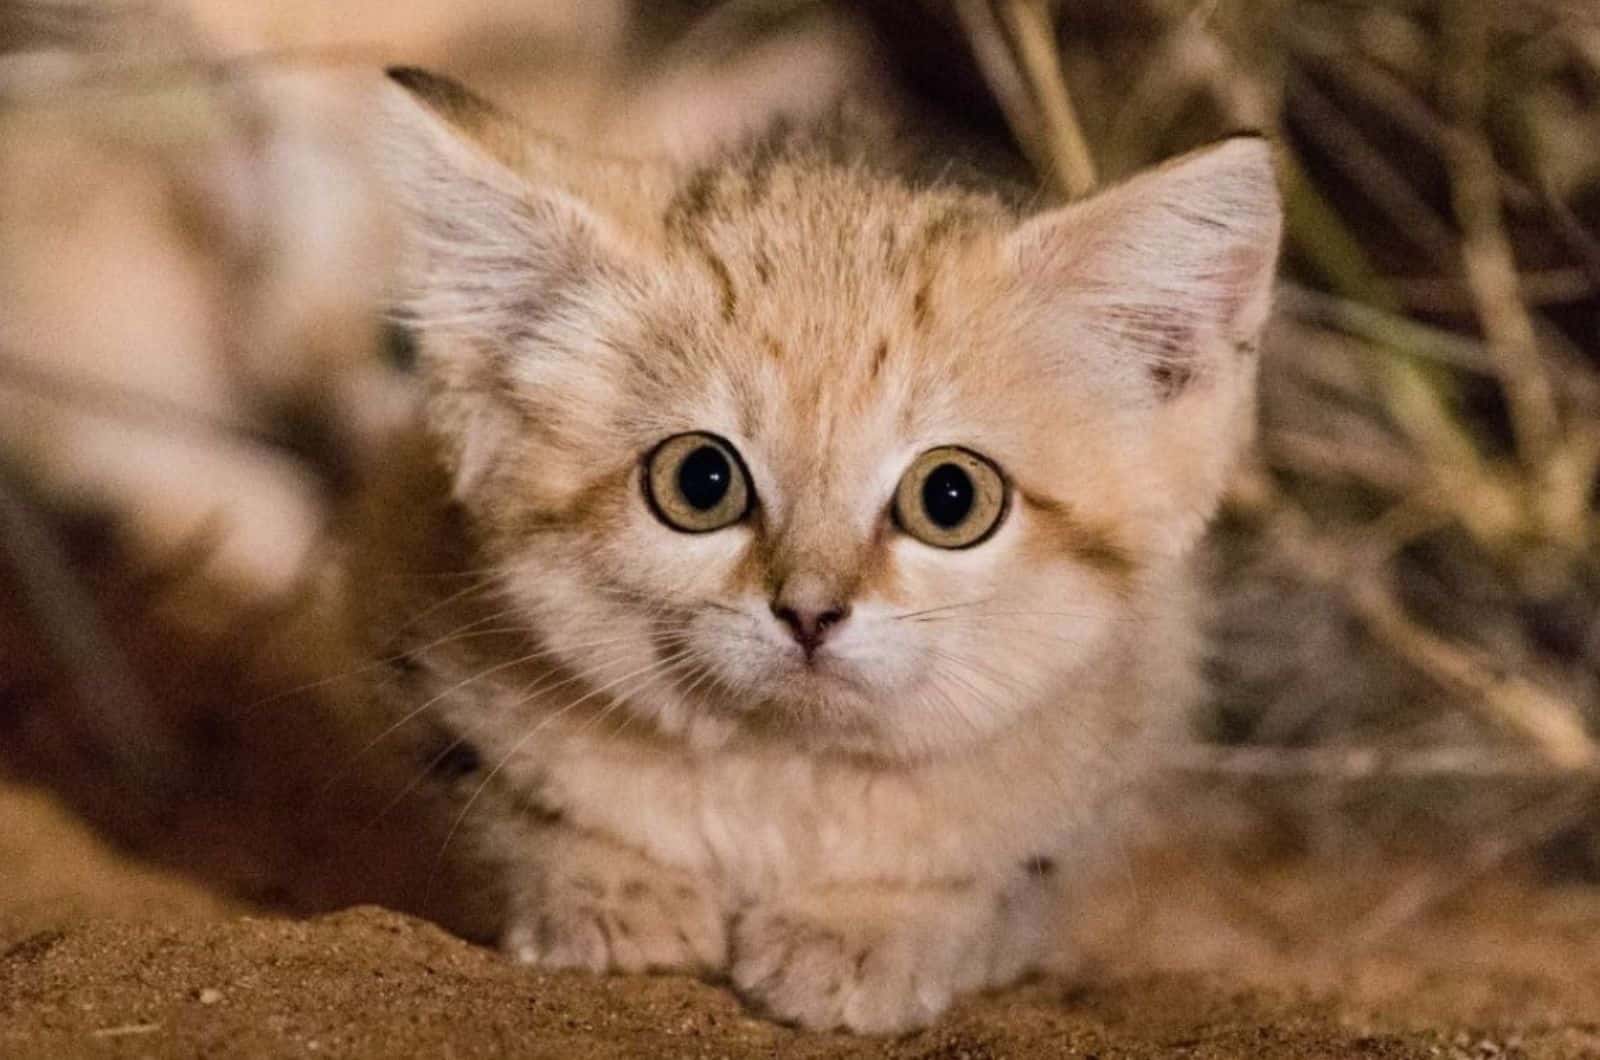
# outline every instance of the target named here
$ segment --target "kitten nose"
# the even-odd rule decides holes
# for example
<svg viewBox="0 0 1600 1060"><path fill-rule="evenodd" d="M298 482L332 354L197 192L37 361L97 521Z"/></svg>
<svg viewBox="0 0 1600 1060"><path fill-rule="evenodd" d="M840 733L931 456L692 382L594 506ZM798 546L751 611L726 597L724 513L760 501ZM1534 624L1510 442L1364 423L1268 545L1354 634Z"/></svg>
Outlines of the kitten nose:
<svg viewBox="0 0 1600 1060"><path fill-rule="evenodd" d="M850 609L848 604L837 602L826 584L819 579L802 576L786 579L771 603L771 609L776 618L787 626L808 657L812 656L821 645L830 630L848 617Z"/></svg>
<svg viewBox="0 0 1600 1060"><path fill-rule="evenodd" d="M774 615L789 627L792 636L801 646L808 658L820 647L830 629L844 620L850 614L848 605L831 607L826 610L800 609L783 605L780 601L773 601L772 608Z"/></svg>

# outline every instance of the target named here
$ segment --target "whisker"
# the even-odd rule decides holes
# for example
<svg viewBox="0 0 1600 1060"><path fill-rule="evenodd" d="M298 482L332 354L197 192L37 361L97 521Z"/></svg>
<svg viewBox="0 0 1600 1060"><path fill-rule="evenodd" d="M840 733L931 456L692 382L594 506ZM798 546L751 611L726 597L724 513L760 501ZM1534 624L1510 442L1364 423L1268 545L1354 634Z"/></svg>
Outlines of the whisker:
<svg viewBox="0 0 1600 1060"><path fill-rule="evenodd" d="M466 742L467 736L463 733L452 740L432 758L427 761L424 765L400 791L384 805L364 827L371 829L402 803L409 794L413 791L454 751Z"/></svg>
<svg viewBox="0 0 1600 1060"><path fill-rule="evenodd" d="M396 632L397 634L406 632L414 628L428 617L449 606L475 594L497 589L498 574L492 574L442 598L407 619ZM515 604L498 613L502 614L516 610Z"/></svg>
<svg viewBox="0 0 1600 1060"><path fill-rule="evenodd" d="M479 724L463 734L459 735L435 755L374 818L370 824L375 824L391 811L432 772L435 767L471 736L475 738L488 730L497 720L493 717L480 719ZM598 671L603 670L621 660L621 655L599 663L597 668L589 668L570 675L553 685L549 685L550 678L561 675L564 671L558 670L520 689L517 694L519 705L528 702L539 692L554 690L598 675ZM382 739L387 732L377 738Z"/></svg>
<svg viewBox="0 0 1600 1060"><path fill-rule="evenodd" d="M475 627L498 620L515 609L510 608L482 617L428 643L406 651L379 657L354 668L277 692L240 707L241 713L250 713L272 703L321 688L377 670L406 658L456 641L482 636L507 635L526 631L525 627L519 626L473 631Z"/></svg>
<svg viewBox="0 0 1600 1060"><path fill-rule="evenodd" d="M516 706L521 707L535 700L539 695L560 689L595 676L591 669L580 668L577 664L568 664L565 668L543 676L516 692ZM681 634L674 637L664 638L667 647L672 647L686 639L688 634ZM568 675L553 685L549 683L551 678L560 676L564 672ZM599 664L602 667L609 667L613 662L620 661L619 657ZM632 640L629 636L619 640Z"/></svg>
<svg viewBox="0 0 1600 1060"><path fill-rule="evenodd" d="M999 618L1027 617L1032 618L1098 618L1103 617L1115 620L1120 616L1108 614L1105 609L1084 608L1070 611L1055 610L1049 611L1039 610L1017 611L980 611L935 615L908 620L919 624L945 622L971 622ZM1122 620L1135 620L1124 616ZM1137 620L1143 616L1135 616Z"/></svg>
<svg viewBox="0 0 1600 1060"><path fill-rule="evenodd" d="M562 650L575 651L604 647L633 640L631 635L621 635L576 646L548 647L510 659L478 671L439 692L415 708L406 712L352 754L329 779L321 791L322 796L359 760L410 722L440 702L461 689L499 672L556 655ZM561 684L582 679L581 675Z"/></svg>
<svg viewBox="0 0 1600 1060"><path fill-rule="evenodd" d="M431 893L431 886L451 841L473 807L491 783L525 745L547 726L585 702L604 694L621 683L661 667L661 663L657 659L648 664L605 684L591 690L542 720L516 741L489 772L475 790L453 822L444 839L431 871L427 890Z"/></svg>
<svg viewBox="0 0 1600 1060"><path fill-rule="evenodd" d="M995 598L991 596L968 601L947 604L914 611L900 613L890 616L896 620L912 620L942 612L953 611L980 605Z"/></svg>
<svg viewBox="0 0 1600 1060"><path fill-rule="evenodd" d="M468 741L468 734L459 734L425 763L423 769L416 773L408 783L379 810L366 827L374 826L398 806L454 751ZM601 721L621 705L622 700L617 700L591 723ZM674 656L674 665L691 652L686 649ZM623 725L613 736L618 735L634 717L629 713L625 718ZM489 726L487 722L472 731L473 736ZM629 692L629 697L637 692Z"/></svg>
<svg viewBox="0 0 1600 1060"><path fill-rule="evenodd" d="M652 681L659 672L668 671L678 662L692 653L693 648L680 648L679 650L658 660L659 665L646 674L641 680L624 693L610 696L611 702L601 711L582 725L574 735L583 735L601 722L624 703L626 699L636 695Z"/></svg>

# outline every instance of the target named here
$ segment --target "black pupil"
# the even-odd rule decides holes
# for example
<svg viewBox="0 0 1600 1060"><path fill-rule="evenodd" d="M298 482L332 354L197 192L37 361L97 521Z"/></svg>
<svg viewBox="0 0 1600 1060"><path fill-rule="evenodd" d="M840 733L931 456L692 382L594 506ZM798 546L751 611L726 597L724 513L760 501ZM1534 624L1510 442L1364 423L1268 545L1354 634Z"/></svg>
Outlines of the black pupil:
<svg viewBox="0 0 1600 1060"><path fill-rule="evenodd" d="M731 486L732 469L726 456L715 446L703 445L690 453L680 465L677 478L679 490L684 500L696 510L704 512L714 509L726 496Z"/></svg>
<svg viewBox="0 0 1600 1060"><path fill-rule="evenodd" d="M922 500L925 512L930 520L941 528L952 529L960 525L971 512L975 498L975 489L971 478L964 469L953 463L942 463L934 469L923 482Z"/></svg>

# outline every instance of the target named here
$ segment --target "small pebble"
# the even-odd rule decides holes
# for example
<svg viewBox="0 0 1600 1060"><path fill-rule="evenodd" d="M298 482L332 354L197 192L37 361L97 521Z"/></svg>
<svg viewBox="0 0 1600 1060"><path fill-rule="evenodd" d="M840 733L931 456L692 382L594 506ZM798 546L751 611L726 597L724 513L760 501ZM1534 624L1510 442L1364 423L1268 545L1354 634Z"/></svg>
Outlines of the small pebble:
<svg viewBox="0 0 1600 1060"><path fill-rule="evenodd" d="M219 990L212 988L204 988L198 992L198 1000L200 1004L208 1006L218 1004L223 998L223 994Z"/></svg>

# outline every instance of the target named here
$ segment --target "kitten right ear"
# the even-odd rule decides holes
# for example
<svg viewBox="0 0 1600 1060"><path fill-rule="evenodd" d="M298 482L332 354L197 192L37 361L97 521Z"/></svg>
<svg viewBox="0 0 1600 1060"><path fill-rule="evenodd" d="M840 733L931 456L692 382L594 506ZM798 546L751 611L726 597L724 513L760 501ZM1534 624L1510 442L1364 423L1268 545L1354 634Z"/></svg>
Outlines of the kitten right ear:
<svg viewBox="0 0 1600 1060"><path fill-rule="evenodd" d="M1089 372L1110 380L1123 399L1147 410L1148 448L1161 483L1159 492L1172 509L1170 540L1177 551L1189 547L1215 508L1233 464L1252 433L1256 346L1268 313L1280 238L1281 212L1269 143L1257 137L1235 137L1027 222L1009 238L1012 272L1048 333L1056 371Z"/></svg>
<svg viewBox="0 0 1600 1060"><path fill-rule="evenodd" d="M601 218L585 203L556 184L538 185L522 173L527 161L526 141L511 119L458 84L413 68L388 70L389 82L382 86L380 147L381 167L399 211L406 251L394 312L418 334L421 371L434 387L428 417L446 450L458 498L472 493L519 422L508 367L526 349L529 327L595 269L610 241Z"/></svg>

